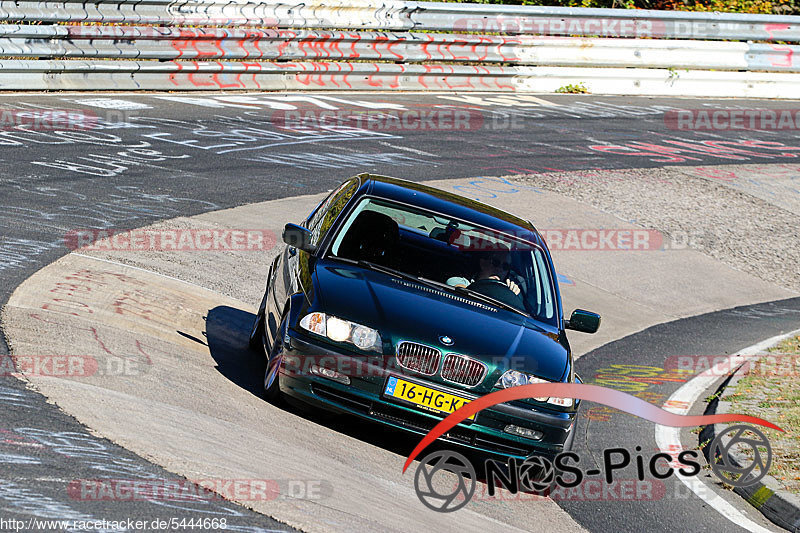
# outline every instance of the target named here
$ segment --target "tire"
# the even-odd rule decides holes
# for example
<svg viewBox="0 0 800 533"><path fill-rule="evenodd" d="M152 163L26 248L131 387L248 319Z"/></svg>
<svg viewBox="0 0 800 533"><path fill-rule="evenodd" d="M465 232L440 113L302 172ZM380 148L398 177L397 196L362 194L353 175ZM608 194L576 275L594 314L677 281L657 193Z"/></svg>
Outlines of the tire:
<svg viewBox="0 0 800 533"><path fill-rule="evenodd" d="M258 310L256 316L249 338L248 344L251 350L264 352L262 338L264 334L265 315L267 298L269 293L269 287L267 287Z"/></svg>
<svg viewBox="0 0 800 533"><path fill-rule="evenodd" d="M267 359L267 367L264 380L263 398L271 403L277 404L281 403L280 378L280 362L277 362L272 368L272 363L279 353L283 344L283 337L286 326L287 317L285 314L276 333L276 337Z"/></svg>
<svg viewBox="0 0 800 533"><path fill-rule="evenodd" d="M262 336L264 335L264 316L259 312L256 316L252 331L251 331L248 343L250 349L254 351L259 351L263 352Z"/></svg>

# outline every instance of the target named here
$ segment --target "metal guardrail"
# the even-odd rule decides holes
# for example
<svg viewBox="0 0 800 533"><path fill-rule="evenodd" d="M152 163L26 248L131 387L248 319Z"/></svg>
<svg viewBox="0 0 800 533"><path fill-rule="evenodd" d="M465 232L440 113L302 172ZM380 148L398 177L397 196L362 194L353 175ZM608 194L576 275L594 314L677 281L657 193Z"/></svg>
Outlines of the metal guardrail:
<svg viewBox="0 0 800 533"><path fill-rule="evenodd" d="M87 61L0 60L0 71L9 74L0 76L0 89L19 90L42 87L52 90L206 90L316 90L379 91L394 90L417 91L485 91L552 92L554 87L589 79L596 93L618 95L663 95L666 88L685 96L707 96L712 88L715 96L735 93L743 96L777 98L798 90L798 75L789 73L729 72L698 70L674 74L662 69L533 67L523 66L515 67L334 62L294 62L272 63L228 62Z"/></svg>
<svg viewBox="0 0 800 533"><path fill-rule="evenodd" d="M421 2L349 0L312 0L296 3L220 1L206 0L92 0L66 0L51 2L2 0L0 4L0 22L77 22L182 25L244 26L292 28L470 32L642 38L674 38L775 41L800 42L800 17L727 13L523 6Z"/></svg>
<svg viewBox="0 0 800 533"><path fill-rule="evenodd" d="M423 2L348 0L315 0L298 4L201 0L81 1L40 2L0 0L0 37L0 57L13 58L0 61L0 89L154 89L376 89L552 91L555 83L586 83L591 91L609 94L697 94L704 80L740 91L734 95L706 85L705 95L736 96L743 91L753 96L800 97L800 46L770 42L800 42L800 17L635 10L564 8ZM785 77L769 86L767 72ZM610 75L617 76L617 89L608 82ZM725 71L723 78L703 70Z"/></svg>
<svg viewBox="0 0 800 533"><path fill-rule="evenodd" d="M291 30L256 30L233 28L173 28L142 26L114 26L0 25L0 56L27 58L103 58L181 60L317 61L357 60L366 61L400 61L404 63L443 62L477 62L522 65L739 70L759 70L800 72L800 46L792 45L779 46L761 43L729 43L708 41L582 38L540 38L524 35L509 37L441 34Z"/></svg>

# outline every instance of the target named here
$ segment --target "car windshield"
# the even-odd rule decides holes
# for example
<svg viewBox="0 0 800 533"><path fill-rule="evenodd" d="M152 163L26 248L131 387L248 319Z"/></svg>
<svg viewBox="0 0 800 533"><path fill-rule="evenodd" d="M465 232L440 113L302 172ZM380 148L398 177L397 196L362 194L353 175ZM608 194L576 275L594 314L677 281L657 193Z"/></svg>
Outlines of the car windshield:
<svg viewBox="0 0 800 533"><path fill-rule="evenodd" d="M415 279L490 305L528 315L551 325L556 325L556 306L549 264L542 250L533 243L446 216L375 198L364 198L352 211L333 240L329 255L343 260L359 262L362 266Z"/></svg>

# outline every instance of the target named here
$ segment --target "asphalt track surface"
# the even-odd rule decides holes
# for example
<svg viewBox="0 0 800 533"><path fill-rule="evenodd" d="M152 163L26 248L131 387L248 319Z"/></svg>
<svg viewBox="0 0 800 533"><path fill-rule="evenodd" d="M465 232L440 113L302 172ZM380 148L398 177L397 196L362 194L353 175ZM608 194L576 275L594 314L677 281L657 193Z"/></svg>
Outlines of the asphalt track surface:
<svg viewBox="0 0 800 533"><path fill-rule="evenodd" d="M255 202L325 191L354 173L368 171L417 180L587 169L643 168L677 165L719 164L730 160L707 143L721 141L738 146L767 146L762 156L746 155L743 162L788 162L800 145L796 132L691 132L671 130L664 122L664 110L710 107L793 108L793 102L581 97L548 95L533 99L491 95L460 99L445 95L252 95L244 96L62 94L0 96L0 109L79 109L98 119L90 130L71 132L0 130L0 218L2 222L0 302L5 303L15 287L35 271L68 252L63 243L63 234L75 228L129 229L160 220ZM90 432L12 377L0 377L3 439L0 443L0 506L4 517L142 519L200 516L225 517L242 532L286 527L275 521L226 502L94 502L64 498L64 487L70 480L95 478L110 474L147 479L175 476ZM778 304L776 313L723 312L657 326L600 348L580 359L578 368L588 382L609 359L643 365L642 352L656 359L683 353L728 353L798 325L797 300ZM579 523L591 530L713 530L728 529L731 524L692 499L689 513L685 501L665 500L642 505L562 504ZM471 106L470 127L458 130L444 125L437 129L405 130L389 125L345 130L312 124L321 110L360 116L386 109L424 111L446 109L439 106ZM283 118L275 112L302 112L312 127L290 134L274 125ZM625 415L611 414L622 428L639 428L643 442L652 442L651 427L633 424ZM608 435L594 433L591 421L581 428L593 448L609 444ZM666 393L677 386L669 382L655 392Z"/></svg>
<svg viewBox="0 0 800 533"><path fill-rule="evenodd" d="M776 302L739 307L657 325L605 345L582 356L576 363L576 369L586 382L605 385L603 376L609 375L609 365L629 365L640 368L644 365L660 368L674 368L675 357L697 354L717 356L731 355L764 339L796 329L800 319L800 297ZM605 501L583 501L566 499L558 503L586 528L593 531L613 531L623 527L627 531L744 531L716 512L709 512L708 506L672 476L661 483L648 475L653 500L637 500L622 504L618 494ZM594 407L590 413L583 412L574 449L582 458L592 457L581 466L585 471L595 467L603 472L602 450L610 448L626 448L633 458L637 455L636 446L641 446L645 464L653 452L653 425L628 414L602 407ZM648 379L640 380L648 385L642 391L651 394L649 401L660 404L682 385L685 378L668 371L661 373L657 371ZM715 490L718 494L735 503L737 507L748 510L751 520L758 516L756 512L727 491ZM634 480L637 474L633 460L631 466L615 472L615 479ZM689 447L698 443L697 435L683 429L681 436L684 446ZM706 472L707 486L712 490L716 489L715 478ZM705 404L701 402L691 414L701 414ZM632 377L646 377L639 374Z"/></svg>

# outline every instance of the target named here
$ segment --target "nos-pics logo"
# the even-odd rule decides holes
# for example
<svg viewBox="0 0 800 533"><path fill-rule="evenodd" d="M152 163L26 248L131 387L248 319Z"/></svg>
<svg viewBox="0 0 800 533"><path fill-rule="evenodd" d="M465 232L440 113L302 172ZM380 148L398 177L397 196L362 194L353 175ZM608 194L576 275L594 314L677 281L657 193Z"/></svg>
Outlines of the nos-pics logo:
<svg viewBox="0 0 800 533"><path fill-rule="evenodd" d="M661 451L646 457L637 445L635 454L624 448L610 448L603 450L601 467L584 471L580 466L580 457L572 451L561 452L552 459L534 454L522 461L512 457L505 463L490 459L486 460L483 471L489 496L493 496L498 485L515 495L519 491L547 495L554 486L569 488L578 486L589 476L603 477L606 483L613 484L615 474L633 464L636 468L637 478L641 481L648 475L662 480L674 475L687 477L699 475L701 468L698 450L683 450L674 456ZM735 422L748 422L782 431L780 427L760 418L735 414L723 414L694 416L671 413L633 396L600 386L569 383L550 383L519 386L492 393L466 404L437 424L420 442L407 459L403 473L428 445L459 423L485 408L512 400L541 396L584 399L604 404L665 426L688 427ZM439 512L453 512L465 506L474 496L478 479L475 467L464 455L450 450L440 450L429 454L421 460L415 472L414 485L418 497L425 506ZM766 435L751 425L738 424L729 427L716 436L708 448L711 467L716 476L726 484L739 487L755 484L767 475L772 461L772 450Z"/></svg>
<svg viewBox="0 0 800 533"><path fill-rule="evenodd" d="M483 471L489 497L494 496L498 487L513 493L524 492L547 496L555 486L568 489L581 485L586 478L593 476L603 477L610 486L615 482L615 474L635 462L637 466L637 477L641 482L648 474L657 479L666 479L674 474L686 477L697 476L701 471L701 465L698 461L700 452L696 450L685 450L679 453L676 464L670 454L660 452L648 457L637 455L632 459L632 455L626 448L608 448L603 451L601 469L584 470L579 467L581 457L573 452L561 452L552 461L547 457L533 455L522 461L512 458L505 463L487 458ZM471 501L476 491L477 473L472 463L463 455L450 450L432 452L420 461L415 474L414 485L418 498L426 507L439 512L454 512ZM710 446L711 468L720 480L732 486L747 486L759 482L768 472L772 458L771 447L765 435L752 426L736 425L728 428L714 439ZM731 453L735 447L746 449L743 455Z"/></svg>

